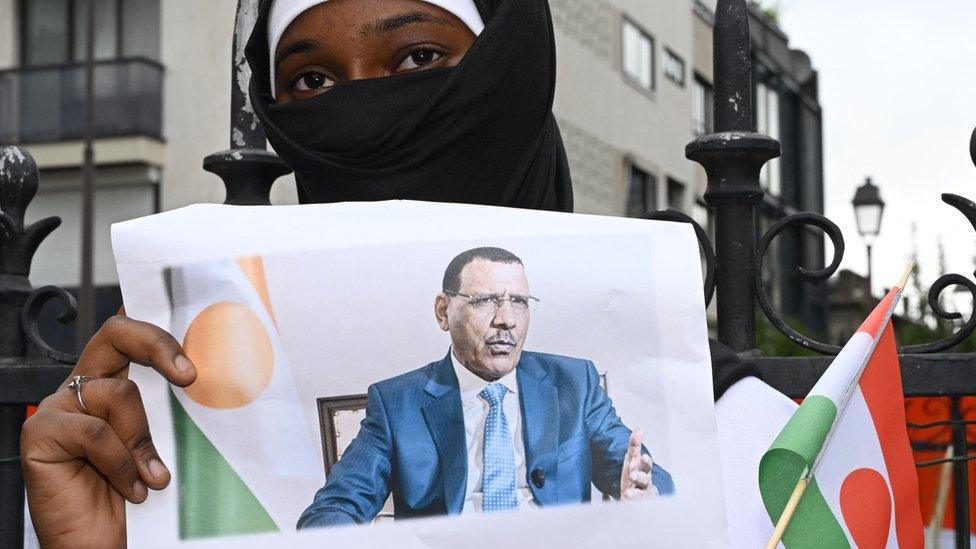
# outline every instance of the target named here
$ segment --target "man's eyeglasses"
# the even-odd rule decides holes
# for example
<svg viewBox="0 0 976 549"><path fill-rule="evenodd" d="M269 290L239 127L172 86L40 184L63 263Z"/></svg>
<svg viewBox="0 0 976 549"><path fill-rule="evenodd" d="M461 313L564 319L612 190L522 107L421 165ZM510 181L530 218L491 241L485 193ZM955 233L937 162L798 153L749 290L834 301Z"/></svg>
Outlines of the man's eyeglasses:
<svg viewBox="0 0 976 549"><path fill-rule="evenodd" d="M444 291L446 295L465 298L468 304L476 311L486 313L490 312L492 313L497 312L504 302L508 302L514 311L521 313L527 312L535 306L540 300L532 296L524 295L511 294L506 297L502 294L464 294L452 291Z"/></svg>

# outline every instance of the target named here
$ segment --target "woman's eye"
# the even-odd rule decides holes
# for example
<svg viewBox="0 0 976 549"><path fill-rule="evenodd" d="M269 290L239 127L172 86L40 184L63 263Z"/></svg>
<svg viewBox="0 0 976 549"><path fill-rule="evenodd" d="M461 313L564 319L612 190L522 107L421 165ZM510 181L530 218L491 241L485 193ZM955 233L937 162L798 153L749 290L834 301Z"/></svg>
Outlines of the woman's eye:
<svg viewBox="0 0 976 549"><path fill-rule="evenodd" d="M320 72L308 72L299 77L295 83L294 87L295 91L308 91L331 87L336 83L329 78L324 74Z"/></svg>
<svg viewBox="0 0 976 549"><path fill-rule="evenodd" d="M440 59L444 55L434 50L429 48L418 48L410 53L401 63L399 67L397 67L396 71L404 71L419 68L430 64Z"/></svg>

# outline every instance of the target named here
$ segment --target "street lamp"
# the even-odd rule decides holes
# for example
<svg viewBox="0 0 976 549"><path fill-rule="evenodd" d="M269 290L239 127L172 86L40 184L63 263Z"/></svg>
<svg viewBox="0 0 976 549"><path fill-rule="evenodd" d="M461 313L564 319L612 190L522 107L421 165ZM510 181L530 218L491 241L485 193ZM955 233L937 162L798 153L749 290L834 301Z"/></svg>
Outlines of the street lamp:
<svg viewBox="0 0 976 549"><path fill-rule="evenodd" d="M878 187L873 184L871 178L867 177L864 184L857 188L852 201L858 230L866 245L868 265L867 272L868 288L871 293L872 273L872 245L879 232L885 204L881 198Z"/></svg>

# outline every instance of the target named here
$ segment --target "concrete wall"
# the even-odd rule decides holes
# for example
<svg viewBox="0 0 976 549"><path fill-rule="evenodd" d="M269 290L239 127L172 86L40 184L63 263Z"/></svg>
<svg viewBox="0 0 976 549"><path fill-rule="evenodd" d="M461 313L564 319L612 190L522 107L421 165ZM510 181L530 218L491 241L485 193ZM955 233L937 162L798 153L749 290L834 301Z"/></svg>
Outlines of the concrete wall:
<svg viewBox="0 0 976 549"><path fill-rule="evenodd" d="M576 210L580 212L619 215L626 211L627 185L624 163L626 158L635 158L642 168L654 172L658 180L659 207L664 207L666 198L666 177L674 177L686 185L686 210L694 197L694 169L684 157L684 147L693 137L691 129L691 67L693 55L691 2L667 0L551 0L556 33L558 76L554 109L562 129L574 179ZM621 70L621 44L620 31L624 14L647 30L655 40L655 89L649 93L626 82ZM663 54L665 45L686 60L686 86L680 87L663 76Z"/></svg>
<svg viewBox="0 0 976 549"><path fill-rule="evenodd" d="M70 185L48 185L39 193L29 209L28 217L31 221L50 216L59 216L63 224L43 242L36 255L32 266L31 281L35 287L47 284L76 287L80 280L80 262L81 196L78 184L81 176L76 171L68 176L72 180ZM129 174L125 180L109 185L101 181L95 195L94 281L96 285L108 285L117 284L118 278L111 246L109 227L113 223L147 215L153 213L154 203L154 189L144 175ZM41 174L48 181L58 177L52 174Z"/></svg>

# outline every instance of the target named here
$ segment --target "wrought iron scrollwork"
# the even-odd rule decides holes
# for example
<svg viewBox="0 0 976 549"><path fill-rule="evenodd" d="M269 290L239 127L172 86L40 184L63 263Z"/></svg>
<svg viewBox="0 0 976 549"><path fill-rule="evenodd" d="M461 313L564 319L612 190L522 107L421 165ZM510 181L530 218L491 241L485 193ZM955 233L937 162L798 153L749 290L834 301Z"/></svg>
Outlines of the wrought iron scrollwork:
<svg viewBox="0 0 976 549"><path fill-rule="evenodd" d="M715 289L715 270L716 262L712 244L706 231L700 224L688 215L673 209L667 209L648 213L643 216L644 219L687 223L691 225L694 229L705 264L704 289L704 296L706 307L711 303Z"/></svg>
<svg viewBox="0 0 976 549"><path fill-rule="evenodd" d="M824 216L809 212L788 215L769 228L759 241L756 252L754 271L754 285L759 304L764 314L777 329L791 340L799 345L825 355L835 355L840 352L841 347L820 342L802 334L790 327L775 310L763 284L762 273L766 255L773 240L782 232L791 228L815 227L823 231L830 240L834 248L834 252L831 263L825 269L810 269L800 266L796 268L801 279L812 284L817 284L833 275L839 267L845 250L844 238L840 230L834 223Z"/></svg>
<svg viewBox="0 0 976 549"><path fill-rule="evenodd" d="M954 320L962 318L962 313L947 311L941 305L939 298L942 291L951 286L961 286L966 288L976 301L976 284L967 278L957 274L946 274L937 279L930 288L928 294L929 305L934 313L939 317L946 320ZM903 353L922 354L939 352L953 347L964 340L976 330L976 315L971 313L970 317L960 329L947 337L935 342L908 346L899 350Z"/></svg>
<svg viewBox="0 0 976 549"><path fill-rule="evenodd" d="M21 312L21 327L28 340L45 356L60 363L72 365L77 362L78 356L73 354L60 351L50 346L41 336L38 325L38 320L42 306L52 299L56 298L60 300L62 308L57 318L61 324L68 324L76 318L77 312L77 303L75 297L58 286L48 285L37 289L31 293L25 302Z"/></svg>
<svg viewBox="0 0 976 549"><path fill-rule="evenodd" d="M837 355L841 347L820 342L800 333L788 325L774 309L762 280L762 269L772 241L781 233L789 228L815 227L823 231L830 239L834 247L834 253L831 263L826 268L813 270L798 266L797 271L801 279L812 284L817 284L833 275L839 267L844 251L843 236L838 227L826 217L815 213L806 212L788 215L776 223L763 235L758 244L755 261L754 280L755 291L760 307L765 315L776 328L794 342L806 348L825 355ZM956 320L963 317L962 313L944 310L939 299L943 291L952 286L960 286L966 288L976 304L976 282L958 274L946 274L937 279L928 291L929 305L937 317L947 320ZM976 312L973 312L959 330L938 341L899 348L899 352L905 354L924 354L940 352L954 347L976 331ZM954 194L942 194L943 201L959 210L970 222L976 231L976 203Z"/></svg>
<svg viewBox="0 0 976 549"><path fill-rule="evenodd" d="M973 298L973 303L976 304L976 283L960 274L945 274L936 280L930 288L928 294L928 303L935 315L946 320L954 320L962 318L962 314L945 310L940 302L940 297L943 291L952 286L960 286L966 288ZM944 338L934 342L909 346L899 350L903 353L923 354L933 353L949 349L960 343L976 331L976 311L970 313L969 318L959 330ZM976 205L972 201L960 196L946 193L941 195L943 201L960 211L967 219L976 231ZM974 139L971 145L971 151L976 157L976 132L974 132Z"/></svg>

